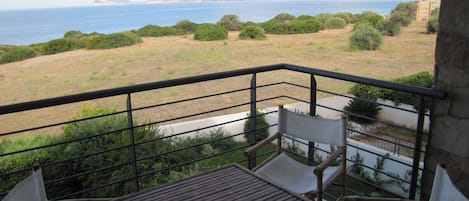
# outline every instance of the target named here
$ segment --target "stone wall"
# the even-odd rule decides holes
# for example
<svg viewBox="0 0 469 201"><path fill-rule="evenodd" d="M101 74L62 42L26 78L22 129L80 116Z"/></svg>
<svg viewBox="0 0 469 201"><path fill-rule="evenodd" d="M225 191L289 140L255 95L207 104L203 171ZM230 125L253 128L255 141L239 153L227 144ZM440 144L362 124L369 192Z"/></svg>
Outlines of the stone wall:
<svg viewBox="0 0 469 201"><path fill-rule="evenodd" d="M447 170L453 182L466 197L469 197L469 11L469 1L463 0L445 0L441 2L440 13L440 30L437 37L435 74L436 78L436 88L448 93L447 99L443 100L436 100L433 105L432 122L431 128L432 134L425 161L425 172L423 176L423 188L424 198L430 194L433 178L433 173L438 162L447 164Z"/></svg>

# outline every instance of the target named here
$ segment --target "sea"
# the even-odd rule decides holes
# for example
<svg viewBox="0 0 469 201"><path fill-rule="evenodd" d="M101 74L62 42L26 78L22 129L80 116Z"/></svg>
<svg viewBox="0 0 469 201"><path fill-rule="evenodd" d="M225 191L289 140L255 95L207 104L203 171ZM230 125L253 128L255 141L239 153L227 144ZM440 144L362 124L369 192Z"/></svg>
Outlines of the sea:
<svg viewBox="0 0 469 201"><path fill-rule="evenodd" d="M77 30L87 33L93 32L108 33L137 29L149 24L168 26L176 24L179 20L187 19L197 23L216 23L224 14L234 14L239 16L242 21L262 22L272 18L278 14L286 12L297 16L302 14L313 15L320 13L327 13L344 12L359 13L370 10L386 16L401 0L246 0L242 1L211 1L144 4L98 6L55 8L20 10L0 10L0 45L25 45L47 41L62 37L65 32L71 30Z"/></svg>

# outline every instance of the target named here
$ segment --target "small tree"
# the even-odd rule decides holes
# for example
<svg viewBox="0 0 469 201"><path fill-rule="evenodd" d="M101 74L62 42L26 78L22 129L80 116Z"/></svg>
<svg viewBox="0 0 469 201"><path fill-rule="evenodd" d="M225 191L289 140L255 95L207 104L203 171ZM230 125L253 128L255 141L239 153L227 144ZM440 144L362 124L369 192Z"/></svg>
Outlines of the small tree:
<svg viewBox="0 0 469 201"><path fill-rule="evenodd" d="M174 28L181 30L185 33L193 33L197 28L197 24L190 21L191 20L184 19L179 21L174 26Z"/></svg>
<svg viewBox="0 0 469 201"><path fill-rule="evenodd" d="M281 13L279 14L272 19L274 19L278 20L282 22L286 22L291 21L295 19L295 16L292 15L288 13Z"/></svg>
<svg viewBox="0 0 469 201"><path fill-rule="evenodd" d="M351 120L360 123L372 123L373 121L368 118L376 118L379 113L381 109L376 102L378 98L379 94L378 90L376 88L366 85L361 84L357 84L352 87L349 91L358 99L353 99L349 102L347 106L344 107L344 110L353 113L349 115ZM356 114L367 117L365 118L359 116L353 115Z"/></svg>
<svg viewBox="0 0 469 201"><path fill-rule="evenodd" d="M427 33L437 33L439 29L439 8L435 9L431 12L431 14L430 18L427 22Z"/></svg>
<svg viewBox="0 0 469 201"><path fill-rule="evenodd" d="M243 28L239 35L239 38L242 39L251 39L262 40L266 38L264 29L262 27L254 26L248 26L244 28Z"/></svg>
<svg viewBox="0 0 469 201"><path fill-rule="evenodd" d="M351 47L354 49L365 50L375 50L379 48L379 47L382 43L382 35L374 28L368 25L359 25L356 30L354 30L350 38Z"/></svg>
<svg viewBox="0 0 469 201"><path fill-rule="evenodd" d="M361 20L365 20L369 22L374 26L372 27L376 27L377 24L377 22L385 18L383 16L375 12L371 11L365 11L361 13L358 18L359 22Z"/></svg>
<svg viewBox="0 0 469 201"><path fill-rule="evenodd" d="M256 118L255 116L256 122L256 141L260 141L268 137L269 132L268 131L270 125L266 121L263 113L257 110L256 111ZM250 140L251 130L252 119L250 118L248 118L245 123L244 126L244 130L245 134L244 135L246 140L248 141ZM250 113L247 115L250 116Z"/></svg>
<svg viewBox="0 0 469 201"><path fill-rule="evenodd" d="M414 2L401 2L391 11L389 19L394 22L398 22L403 26L405 27L409 25L415 18L417 6L418 5Z"/></svg>
<svg viewBox="0 0 469 201"><path fill-rule="evenodd" d="M217 26L218 25L225 27L225 29L230 30L228 31L240 30L242 26L242 24L238 16L233 14L227 14L229 15L225 15L217 22Z"/></svg>

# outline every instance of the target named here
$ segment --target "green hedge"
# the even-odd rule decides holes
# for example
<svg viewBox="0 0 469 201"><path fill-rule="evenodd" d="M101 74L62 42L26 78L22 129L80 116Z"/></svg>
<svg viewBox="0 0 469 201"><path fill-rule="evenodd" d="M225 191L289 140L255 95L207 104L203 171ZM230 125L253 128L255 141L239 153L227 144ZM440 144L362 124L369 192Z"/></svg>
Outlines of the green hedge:
<svg viewBox="0 0 469 201"><path fill-rule="evenodd" d="M141 37L159 37L173 35L181 35L185 33L185 31L176 29L175 27L165 27L154 25L147 25L141 28L136 31L137 35Z"/></svg>
<svg viewBox="0 0 469 201"><path fill-rule="evenodd" d="M371 11L365 11L358 15L357 21L363 21L363 20L368 22L372 24L373 27L376 27L377 24L377 22L385 18L383 16L375 12Z"/></svg>
<svg viewBox="0 0 469 201"><path fill-rule="evenodd" d="M312 33L317 32L323 29L324 29L324 24L315 19L304 20L300 20L296 19L291 21L285 22L283 22L279 20L274 19L263 23L261 25L267 33L276 34L293 34L308 33Z"/></svg>
<svg viewBox="0 0 469 201"><path fill-rule="evenodd" d="M207 41L218 40L222 40L226 39L228 35L227 31L223 26L212 24L202 24L201 26L200 24L194 34L194 39L197 40Z"/></svg>
<svg viewBox="0 0 469 201"><path fill-rule="evenodd" d="M0 57L0 63L6 63L18 61L34 57L36 56L36 53L33 48L24 46L13 46L3 53Z"/></svg>
<svg viewBox="0 0 469 201"><path fill-rule="evenodd" d="M244 27L239 34L239 38L242 39L251 39L262 40L266 38L265 32L263 28L262 27L254 26L246 26L248 27Z"/></svg>
<svg viewBox="0 0 469 201"><path fill-rule="evenodd" d="M87 47L89 49L107 49L133 45L139 43L143 42L142 41L137 35L131 32L121 32L119 33L114 33L106 35L95 36L90 38L88 42Z"/></svg>
<svg viewBox="0 0 469 201"><path fill-rule="evenodd" d="M291 21L295 19L295 16L292 15L288 13L281 13L277 15L272 19L279 20L281 22L286 22Z"/></svg>
<svg viewBox="0 0 469 201"><path fill-rule="evenodd" d="M409 25L413 20L415 20L417 6L417 2L401 2L391 11L389 19L394 22L399 23L403 26L405 27Z"/></svg>
<svg viewBox="0 0 469 201"><path fill-rule="evenodd" d="M186 34L195 32L195 29L196 31L198 25L190 20L185 19L183 20L178 21L174 27L175 28L182 31L182 32L186 33Z"/></svg>
<svg viewBox="0 0 469 201"><path fill-rule="evenodd" d="M60 38L62 39L58 39L52 40L46 43L42 46L41 53L44 54L54 54L62 52L69 51L86 47L85 43L79 40L75 40L64 38Z"/></svg>

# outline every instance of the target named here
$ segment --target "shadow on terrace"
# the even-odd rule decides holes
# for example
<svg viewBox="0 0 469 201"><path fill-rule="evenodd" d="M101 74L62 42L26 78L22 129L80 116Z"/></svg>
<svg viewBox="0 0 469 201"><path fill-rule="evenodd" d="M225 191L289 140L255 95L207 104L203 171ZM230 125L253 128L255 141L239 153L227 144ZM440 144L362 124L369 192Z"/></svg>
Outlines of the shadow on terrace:
<svg viewBox="0 0 469 201"><path fill-rule="evenodd" d="M0 129L0 197L5 196L14 185L29 175L33 164L38 163L42 169L48 198L53 200L90 197L117 197L233 163L247 165L242 152L261 138L267 129L272 134L276 129L276 105L283 104L296 111L334 118L344 115L352 119L366 120L368 124L350 122L347 126L348 145L347 152L348 194L388 196L412 198L420 194L420 180L423 169L423 158L428 137L429 112L426 106L435 98L443 98L443 93L434 90L287 64L278 64L162 81L15 104L0 106L0 122L18 122L13 125L2 125ZM398 105L386 100L373 101L355 98L345 93L350 85L357 83L372 86L404 94L409 94L415 102L414 106ZM319 163L333 148L286 138L283 149L306 163ZM353 99L366 104L378 104L382 114L374 118L344 110L344 106ZM148 98L147 93L158 93L163 90L168 90L178 98L165 97L155 100ZM272 147L257 151L257 162L261 161L276 150ZM275 80L279 73L287 73L292 80ZM336 197L339 190L326 191L326 199ZM228 81L232 87L221 89L215 85ZM342 86L346 90L330 91L330 85ZM188 94L180 88L193 86ZM248 119L256 123L245 124ZM267 124L261 124L265 118Z"/></svg>

